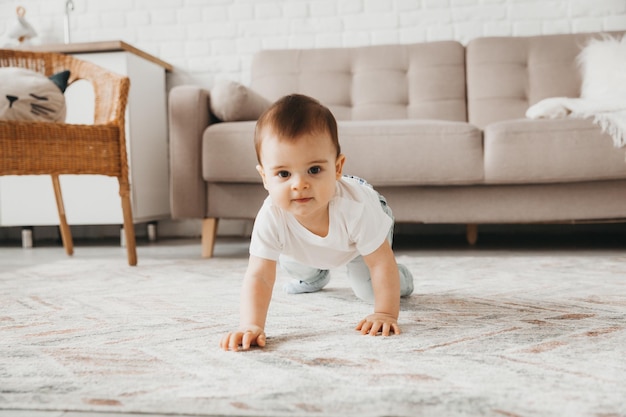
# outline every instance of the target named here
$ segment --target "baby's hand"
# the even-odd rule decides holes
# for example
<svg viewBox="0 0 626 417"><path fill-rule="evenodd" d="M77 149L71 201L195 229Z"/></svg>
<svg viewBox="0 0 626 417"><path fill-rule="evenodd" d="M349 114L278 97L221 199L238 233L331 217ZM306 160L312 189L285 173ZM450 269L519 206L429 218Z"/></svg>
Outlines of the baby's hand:
<svg viewBox="0 0 626 417"><path fill-rule="evenodd" d="M221 338L220 347L225 350L229 350L238 351L238 347L241 346L243 350L248 350L253 344L262 347L266 345L266 336L262 328L255 326L251 326L246 328L243 328L235 332L230 332Z"/></svg>
<svg viewBox="0 0 626 417"><path fill-rule="evenodd" d="M396 318L391 315L384 313L374 313L361 320L354 330L360 330L362 335L368 334L375 337L381 331L383 336L389 336L391 331L397 335L401 333Z"/></svg>

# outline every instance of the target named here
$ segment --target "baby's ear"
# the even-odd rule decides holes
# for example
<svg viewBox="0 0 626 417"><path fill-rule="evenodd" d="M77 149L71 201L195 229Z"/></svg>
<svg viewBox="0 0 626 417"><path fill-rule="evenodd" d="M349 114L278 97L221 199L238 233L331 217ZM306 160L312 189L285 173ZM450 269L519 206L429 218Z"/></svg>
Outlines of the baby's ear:
<svg viewBox="0 0 626 417"><path fill-rule="evenodd" d="M267 190L266 180L265 173L262 166L260 165L256 165L257 172L258 172L262 179L264 187Z"/></svg>
<svg viewBox="0 0 626 417"><path fill-rule="evenodd" d="M344 164L346 159L345 155L341 154L337 157L336 162L336 179L340 179L342 175L343 169Z"/></svg>

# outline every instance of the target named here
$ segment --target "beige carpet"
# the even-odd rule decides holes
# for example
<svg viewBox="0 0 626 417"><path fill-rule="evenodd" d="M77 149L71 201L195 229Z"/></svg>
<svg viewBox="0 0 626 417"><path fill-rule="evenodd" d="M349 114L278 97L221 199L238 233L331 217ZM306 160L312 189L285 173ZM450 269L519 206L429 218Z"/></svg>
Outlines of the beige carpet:
<svg viewBox="0 0 626 417"><path fill-rule="evenodd" d="M414 257L400 256L416 277L416 294L403 302L401 315L402 335L387 338L362 336L351 329L371 308L353 297L342 271L335 271L329 288L317 294L289 296L276 290L268 321L268 347L243 353L223 352L217 348L221 334L237 325L239 287L246 261L241 259L188 260L142 260L136 269L110 260L60 258L46 265L0 272L0 409L70 410L240 416L579 416L609 417L626 416L626 255L604 256L597 253L518 254L493 252L487 255L438 256L425 253ZM281 274L278 287L287 278Z"/></svg>

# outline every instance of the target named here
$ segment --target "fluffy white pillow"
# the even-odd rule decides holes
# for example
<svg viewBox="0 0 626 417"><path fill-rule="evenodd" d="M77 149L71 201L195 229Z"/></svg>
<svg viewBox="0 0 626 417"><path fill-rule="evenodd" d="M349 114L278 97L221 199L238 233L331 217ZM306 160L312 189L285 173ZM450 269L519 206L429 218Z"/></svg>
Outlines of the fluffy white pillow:
<svg viewBox="0 0 626 417"><path fill-rule="evenodd" d="M211 90L210 97L210 107L213 114L221 120L226 122L231 121L238 121L255 120L272 104L266 99L251 89L235 81L221 80L216 83Z"/></svg>
<svg viewBox="0 0 626 417"><path fill-rule="evenodd" d="M64 122L66 115L66 106L64 93L69 77L69 70L54 75L49 78L37 72L23 68L15 67L0 68L0 120L22 120L31 121Z"/></svg>
<svg viewBox="0 0 626 417"><path fill-rule="evenodd" d="M581 98L594 99L621 96L626 96L626 36L623 36L621 39L609 36L599 39L593 39L585 46L577 58L580 66L583 80L581 88Z"/></svg>

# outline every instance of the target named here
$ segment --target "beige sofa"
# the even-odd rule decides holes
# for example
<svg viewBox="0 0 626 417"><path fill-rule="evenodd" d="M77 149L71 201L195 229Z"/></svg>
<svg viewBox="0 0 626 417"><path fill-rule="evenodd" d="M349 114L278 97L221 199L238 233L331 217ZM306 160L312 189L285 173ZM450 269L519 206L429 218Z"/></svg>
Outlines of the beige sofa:
<svg viewBox="0 0 626 417"><path fill-rule="evenodd" d="M475 243L478 224L609 221L626 218L626 167L623 150L614 148L610 137L588 119L526 120L526 109L543 98L555 96L578 97L581 81L575 58L588 38L599 34L581 34L532 37L478 38L466 46L454 41L336 49L262 50L253 57L250 86L223 83L209 91L199 86L179 86L171 89L169 102L170 128L171 208L174 219L203 219L202 255L211 257L219 218L253 219L266 194L255 168L256 158L252 142L254 126L254 119L270 102L286 94L296 92L314 96L330 108L338 120L342 151L348 156L344 172L366 178L388 199L398 223L468 224L468 240Z"/></svg>

